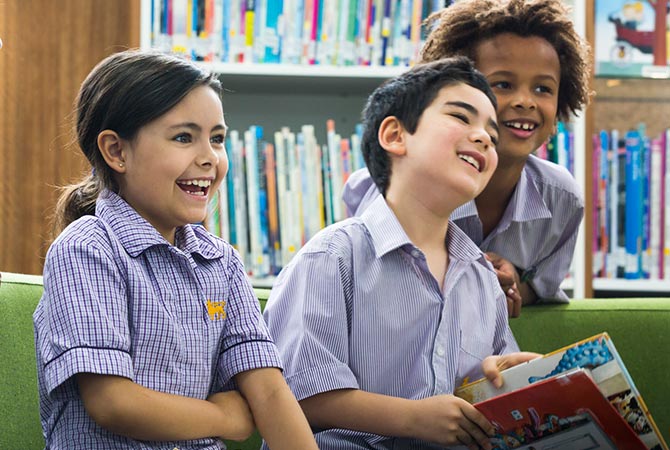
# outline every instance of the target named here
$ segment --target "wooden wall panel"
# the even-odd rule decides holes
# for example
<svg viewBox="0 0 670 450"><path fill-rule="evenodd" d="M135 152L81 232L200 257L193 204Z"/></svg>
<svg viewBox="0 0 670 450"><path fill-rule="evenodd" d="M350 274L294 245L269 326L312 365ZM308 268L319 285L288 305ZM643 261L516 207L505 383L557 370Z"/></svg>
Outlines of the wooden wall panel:
<svg viewBox="0 0 670 450"><path fill-rule="evenodd" d="M57 187L78 180L86 170L85 160L73 144L72 121L72 106L79 86L92 67L104 57L117 51L139 46L139 0L0 0L0 36L4 44L0 52L0 271L40 274L51 233L50 217L58 194Z"/></svg>

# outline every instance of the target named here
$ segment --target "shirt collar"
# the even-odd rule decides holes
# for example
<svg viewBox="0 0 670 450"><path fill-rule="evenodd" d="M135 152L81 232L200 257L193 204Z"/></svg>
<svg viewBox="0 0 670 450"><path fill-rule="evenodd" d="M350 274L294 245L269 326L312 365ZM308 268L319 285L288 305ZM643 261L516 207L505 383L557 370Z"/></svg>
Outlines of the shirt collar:
<svg viewBox="0 0 670 450"><path fill-rule="evenodd" d="M510 220L516 222L524 222L539 219L551 218L552 215L543 198L529 171L524 167L505 214L506 217L510 211L512 215ZM478 217L475 201L471 201L461 206L455 210L451 217L452 220L457 220L468 217Z"/></svg>
<svg viewBox="0 0 670 450"><path fill-rule="evenodd" d="M371 235L376 254L378 258L389 252L408 244L412 245L411 242L394 213L390 208L382 195L378 195L364 211L360 217Z"/></svg>
<svg viewBox="0 0 670 450"><path fill-rule="evenodd" d="M136 257L151 247L159 245L171 246L169 242L147 221L119 195L109 190L103 190L100 194L96 203L96 215L109 226L130 256ZM201 255L204 259L215 259L223 256L223 248L204 230L199 230L193 226L189 224L177 228L175 235L176 248L186 253Z"/></svg>
<svg viewBox="0 0 670 450"><path fill-rule="evenodd" d="M414 246L399 222L397 218L386 202L383 196L379 195L365 210L360 217L371 235L377 258L406 245ZM467 261L479 260L484 261L483 253L465 233L454 223L450 220L447 235L449 257Z"/></svg>

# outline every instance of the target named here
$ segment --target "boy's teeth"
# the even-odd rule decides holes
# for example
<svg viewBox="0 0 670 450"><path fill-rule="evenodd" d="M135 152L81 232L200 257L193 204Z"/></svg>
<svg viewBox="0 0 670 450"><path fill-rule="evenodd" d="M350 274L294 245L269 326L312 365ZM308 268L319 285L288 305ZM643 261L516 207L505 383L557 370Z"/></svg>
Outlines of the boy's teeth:
<svg viewBox="0 0 670 450"><path fill-rule="evenodd" d="M508 122L507 125L513 128L525 130L527 131L532 130L536 127L535 126L534 124L515 122Z"/></svg>
<svg viewBox="0 0 670 450"><path fill-rule="evenodd" d="M462 159L470 164L478 170L479 170L479 165L478 161L474 158L468 155L464 155L460 154L457 156L461 159Z"/></svg>

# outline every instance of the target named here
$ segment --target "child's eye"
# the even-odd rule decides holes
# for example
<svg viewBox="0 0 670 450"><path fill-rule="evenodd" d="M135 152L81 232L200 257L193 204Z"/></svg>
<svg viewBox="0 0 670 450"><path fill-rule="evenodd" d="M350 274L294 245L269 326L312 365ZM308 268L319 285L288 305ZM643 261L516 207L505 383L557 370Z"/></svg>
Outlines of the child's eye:
<svg viewBox="0 0 670 450"><path fill-rule="evenodd" d="M450 115L462 121L467 124L469 124L470 123L469 118L465 115L457 113L451 113Z"/></svg>
<svg viewBox="0 0 670 450"><path fill-rule="evenodd" d="M498 138L494 136L490 136L491 141L495 147L496 146L498 145Z"/></svg>
<svg viewBox="0 0 670 450"><path fill-rule="evenodd" d="M544 93L552 94L553 93L553 89L547 86L539 86L536 88L539 92Z"/></svg>
<svg viewBox="0 0 670 450"><path fill-rule="evenodd" d="M216 144L223 144L225 141L225 137L222 135L217 135L210 138L210 142Z"/></svg>
<svg viewBox="0 0 670 450"><path fill-rule="evenodd" d="M176 136L173 139L178 142L183 143L188 143L192 142L192 136L188 133L181 133Z"/></svg>
<svg viewBox="0 0 670 450"><path fill-rule="evenodd" d="M499 82L494 82L490 83L492 88L503 89L508 89L512 86L511 85L509 82L505 81L497 81Z"/></svg>

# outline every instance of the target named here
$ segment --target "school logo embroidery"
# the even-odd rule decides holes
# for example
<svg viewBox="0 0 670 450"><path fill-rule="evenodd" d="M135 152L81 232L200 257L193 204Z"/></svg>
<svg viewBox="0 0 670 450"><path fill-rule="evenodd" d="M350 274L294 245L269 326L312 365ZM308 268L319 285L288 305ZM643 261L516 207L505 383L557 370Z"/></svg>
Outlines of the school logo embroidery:
<svg viewBox="0 0 670 450"><path fill-rule="evenodd" d="M213 302L208 299L207 302L207 306L208 314L211 320L218 320L225 319L227 315L225 309L225 301L219 301Z"/></svg>

